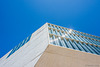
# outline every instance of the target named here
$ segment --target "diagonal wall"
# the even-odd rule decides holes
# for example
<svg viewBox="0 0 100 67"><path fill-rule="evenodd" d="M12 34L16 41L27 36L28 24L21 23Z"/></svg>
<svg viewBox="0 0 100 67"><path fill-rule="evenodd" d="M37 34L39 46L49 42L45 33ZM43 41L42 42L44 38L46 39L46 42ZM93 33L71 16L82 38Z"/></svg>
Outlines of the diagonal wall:
<svg viewBox="0 0 100 67"><path fill-rule="evenodd" d="M78 51L71 49L57 46L53 45L48 45L47 49L45 51L35 66L36 67L100 67L100 56L98 55L96 55L84 52L80 51Z"/></svg>
<svg viewBox="0 0 100 67"><path fill-rule="evenodd" d="M34 67L34 66L40 57L41 56L48 45L48 29L47 24L45 24L35 32L33 33L30 40L24 45L10 56L7 58L6 59L7 55L5 55L5 56L1 58L0 63L0 67Z"/></svg>

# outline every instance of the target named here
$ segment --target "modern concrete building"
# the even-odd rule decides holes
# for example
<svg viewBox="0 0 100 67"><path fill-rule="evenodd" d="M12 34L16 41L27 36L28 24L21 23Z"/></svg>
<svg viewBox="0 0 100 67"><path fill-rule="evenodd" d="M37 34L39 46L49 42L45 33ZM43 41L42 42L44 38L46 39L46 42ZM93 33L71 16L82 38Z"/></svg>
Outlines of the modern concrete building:
<svg viewBox="0 0 100 67"><path fill-rule="evenodd" d="M40 28L24 40L16 46L5 55L1 58L0 59L0 67L100 67L100 37L85 33L74 30L59 26L48 23L46 23Z"/></svg>

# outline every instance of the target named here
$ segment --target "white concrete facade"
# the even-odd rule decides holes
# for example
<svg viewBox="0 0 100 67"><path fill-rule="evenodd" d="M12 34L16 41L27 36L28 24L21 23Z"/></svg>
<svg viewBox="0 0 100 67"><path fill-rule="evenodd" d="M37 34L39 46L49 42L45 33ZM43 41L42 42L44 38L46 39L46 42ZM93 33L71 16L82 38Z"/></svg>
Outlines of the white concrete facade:
<svg viewBox="0 0 100 67"><path fill-rule="evenodd" d="M32 34L31 39L24 45L19 49L12 54L12 55L7 58L7 57L10 52L9 52L1 58L0 59L0 67L34 67L34 66L38 60L45 50L48 45L48 30L47 32L48 28L47 23L45 24L40 28Z"/></svg>
<svg viewBox="0 0 100 67"><path fill-rule="evenodd" d="M29 42L27 39L27 42L25 41L24 45L19 48L17 48L19 49L14 51L16 52L12 52L13 50L13 49L11 50L5 55L1 58L0 59L0 67L75 67L86 67L86 66L94 64L94 66L100 66L100 37L95 36L88 34L73 30L63 27L57 25L49 24L51 23L46 23L36 31L33 33L29 39ZM12 53L11 55L9 54Z"/></svg>

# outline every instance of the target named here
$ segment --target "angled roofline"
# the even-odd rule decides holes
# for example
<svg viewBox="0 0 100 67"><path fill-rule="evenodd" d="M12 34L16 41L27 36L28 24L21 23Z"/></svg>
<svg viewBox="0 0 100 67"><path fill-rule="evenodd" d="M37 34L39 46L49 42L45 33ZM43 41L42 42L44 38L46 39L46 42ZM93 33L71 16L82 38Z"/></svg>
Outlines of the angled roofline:
<svg viewBox="0 0 100 67"><path fill-rule="evenodd" d="M88 35L100 38L99 36L94 35L82 32L75 30L73 31L75 31ZM61 26L54 24L46 22L48 24L49 24L61 27L66 28L66 27ZM69 28L68 28L66 29L71 29ZM72 30L73 30L73 29L72 28Z"/></svg>

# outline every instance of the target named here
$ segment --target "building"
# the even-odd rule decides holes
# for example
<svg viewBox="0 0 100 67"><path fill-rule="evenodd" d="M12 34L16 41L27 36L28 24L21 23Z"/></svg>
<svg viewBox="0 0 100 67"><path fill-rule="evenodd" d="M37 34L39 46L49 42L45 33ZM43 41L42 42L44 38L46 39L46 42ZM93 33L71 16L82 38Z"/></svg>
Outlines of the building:
<svg viewBox="0 0 100 67"><path fill-rule="evenodd" d="M100 37L85 33L74 30L59 26L48 23L45 24L32 34L16 46L5 55L1 58L0 59L0 67L100 67Z"/></svg>

